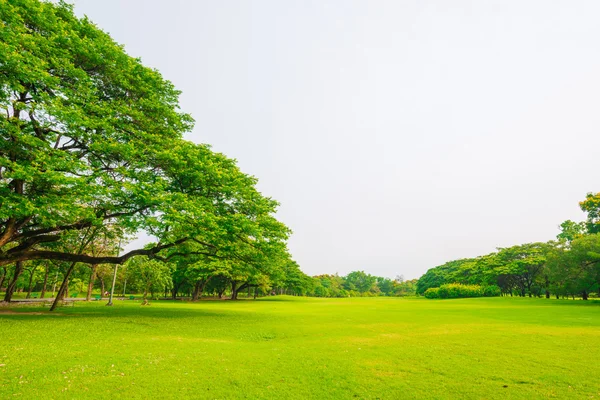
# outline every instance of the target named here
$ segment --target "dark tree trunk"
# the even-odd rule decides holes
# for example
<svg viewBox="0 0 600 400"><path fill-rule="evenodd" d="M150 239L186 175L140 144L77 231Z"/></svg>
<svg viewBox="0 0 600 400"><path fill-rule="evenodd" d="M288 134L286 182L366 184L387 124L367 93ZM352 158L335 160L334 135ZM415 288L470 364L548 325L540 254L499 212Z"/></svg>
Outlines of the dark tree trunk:
<svg viewBox="0 0 600 400"><path fill-rule="evenodd" d="M239 292L243 290L248 287L249 289L250 285L248 282L244 283L238 287L235 286L237 286L237 282L232 282L232 295L231 299L233 300L237 300Z"/></svg>
<svg viewBox="0 0 600 400"><path fill-rule="evenodd" d="M93 264L95 265L91 265L91 273L88 285L87 293L86 297L86 301L90 301L93 290L95 279L96 281L97 270L98 264Z"/></svg>
<svg viewBox="0 0 600 400"><path fill-rule="evenodd" d="M179 290L182 286L185 281L185 279L182 279L179 283L173 282L173 289L171 290L172 296L172 300L176 300L179 293Z"/></svg>
<svg viewBox="0 0 600 400"><path fill-rule="evenodd" d="M559 299L559 294L554 295L556 296L556 299Z"/></svg>
<svg viewBox="0 0 600 400"><path fill-rule="evenodd" d="M194 289L192 295L192 301L198 301L199 293L200 292L201 280L197 280L194 285Z"/></svg>
<svg viewBox="0 0 600 400"><path fill-rule="evenodd" d="M544 296L548 299L550 298L550 294L551 295L549 290L546 290L545 295L547 296Z"/></svg>
<svg viewBox="0 0 600 400"><path fill-rule="evenodd" d="M238 289L237 286L237 281L232 281L231 284L231 300L237 300Z"/></svg>
<svg viewBox="0 0 600 400"><path fill-rule="evenodd" d="M255 287L254 290L254 294L253 298L256 299L257 297L257 295L258 287Z"/></svg>
<svg viewBox="0 0 600 400"><path fill-rule="evenodd" d="M584 300L588 300L588 295L587 291L584 290L582 293L582 299Z"/></svg>
<svg viewBox="0 0 600 400"><path fill-rule="evenodd" d="M40 296L40 299L43 299L45 296L46 291L47 287L47 283L49 275L49 266L50 265L46 264L45 271L44 279L42 289Z"/></svg>
<svg viewBox="0 0 600 400"><path fill-rule="evenodd" d="M19 261L20 262L16 262L13 278L9 283L6 289L4 300L6 302L10 302L16 286L17 281L23 270L23 262Z"/></svg>
<svg viewBox="0 0 600 400"><path fill-rule="evenodd" d="M205 288L207 284L211 277L207 277L209 278L199 280L195 282L194 290L192 296L192 301L197 301L201 298Z"/></svg>
<svg viewBox="0 0 600 400"><path fill-rule="evenodd" d="M58 304L63 298L68 287L68 283L70 275L74 269L76 264L74 261L70 266L65 275L62 282L58 292L50 309L50 311L54 311L58 305Z"/></svg>
<svg viewBox="0 0 600 400"><path fill-rule="evenodd" d="M31 268L33 269L30 272L30 276L28 284L28 291L26 297L28 300L31 296L31 294L33 283L33 279L35 271L35 268Z"/></svg>
<svg viewBox="0 0 600 400"><path fill-rule="evenodd" d="M1 277L0 278L0 291L3 287L3 283L4 284L7 273L7 269L4 265L4 267L2 267L3 273Z"/></svg>

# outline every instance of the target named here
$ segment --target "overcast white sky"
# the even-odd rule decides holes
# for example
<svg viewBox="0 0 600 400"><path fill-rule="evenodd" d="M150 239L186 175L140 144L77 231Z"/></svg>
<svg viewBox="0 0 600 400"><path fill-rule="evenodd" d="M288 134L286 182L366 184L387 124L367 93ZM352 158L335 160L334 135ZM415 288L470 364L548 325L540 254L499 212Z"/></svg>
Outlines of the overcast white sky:
<svg viewBox="0 0 600 400"><path fill-rule="evenodd" d="M238 0L185 1L163 0L76 0L75 12L86 15L146 65L156 68L182 91L181 106L197 120L188 140L211 144L215 150L237 159L243 171L258 177L260 191L282 202L278 216L295 231L288 245L306 274L345 273L359 269L382 276L420 277L427 269L453 259L485 254L500 246L553 239L564 219L583 220L578 204L588 191L600 191L600 3L596 0L408 1L390 0L338 1Z"/></svg>

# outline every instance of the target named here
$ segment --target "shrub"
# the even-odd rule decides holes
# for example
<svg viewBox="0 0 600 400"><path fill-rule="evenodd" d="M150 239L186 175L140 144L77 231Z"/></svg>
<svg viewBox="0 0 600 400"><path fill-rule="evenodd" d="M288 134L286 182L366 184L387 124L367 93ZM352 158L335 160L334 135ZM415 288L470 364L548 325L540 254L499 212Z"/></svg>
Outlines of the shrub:
<svg viewBox="0 0 600 400"><path fill-rule="evenodd" d="M430 288L426 290L424 294L426 298L439 298L443 299L460 298L485 297L490 297L499 296L501 292L499 287L495 285L490 286L470 285L466 285L455 283L441 285L439 288Z"/></svg>
<svg viewBox="0 0 600 400"><path fill-rule="evenodd" d="M491 285L489 286L485 286L483 295L486 297L496 297L501 295L501 290L499 286L495 285Z"/></svg>

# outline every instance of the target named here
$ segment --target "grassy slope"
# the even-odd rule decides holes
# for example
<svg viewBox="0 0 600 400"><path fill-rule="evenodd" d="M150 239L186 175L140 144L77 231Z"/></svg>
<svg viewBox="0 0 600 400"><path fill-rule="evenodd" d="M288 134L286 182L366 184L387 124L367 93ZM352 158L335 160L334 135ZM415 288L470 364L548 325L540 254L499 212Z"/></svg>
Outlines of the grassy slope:
<svg viewBox="0 0 600 400"><path fill-rule="evenodd" d="M138 302L119 302L111 309L100 303L80 304L59 310L62 315L0 314L0 398L215 398L298 398L364 399L437 398L487 399L500 398L600 398L600 302L530 299L472 299L439 301L419 299L375 298L351 299L305 299L281 297L255 301L226 302L210 301L195 304L155 302L149 307L140 307ZM15 312L40 310L19 308Z"/></svg>

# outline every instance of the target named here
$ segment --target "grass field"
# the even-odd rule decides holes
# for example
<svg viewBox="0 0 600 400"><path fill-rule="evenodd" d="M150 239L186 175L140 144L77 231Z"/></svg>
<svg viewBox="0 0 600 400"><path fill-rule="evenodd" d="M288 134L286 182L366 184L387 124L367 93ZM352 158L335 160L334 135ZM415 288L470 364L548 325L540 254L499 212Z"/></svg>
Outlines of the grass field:
<svg viewBox="0 0 600 400"><path fill-rule="evenodd" d="M20 308L0 309L0 398L101 398L312 399L512 399L556 398L573 399L600 399L600 301L580 301L504 298L449 300L382 298L318 299L274 297L253 301L207 301L194 304L156 301L146 308L133 301L121 301L111 308L97 302L61 308L55 316L39 308Z"/></svg>

